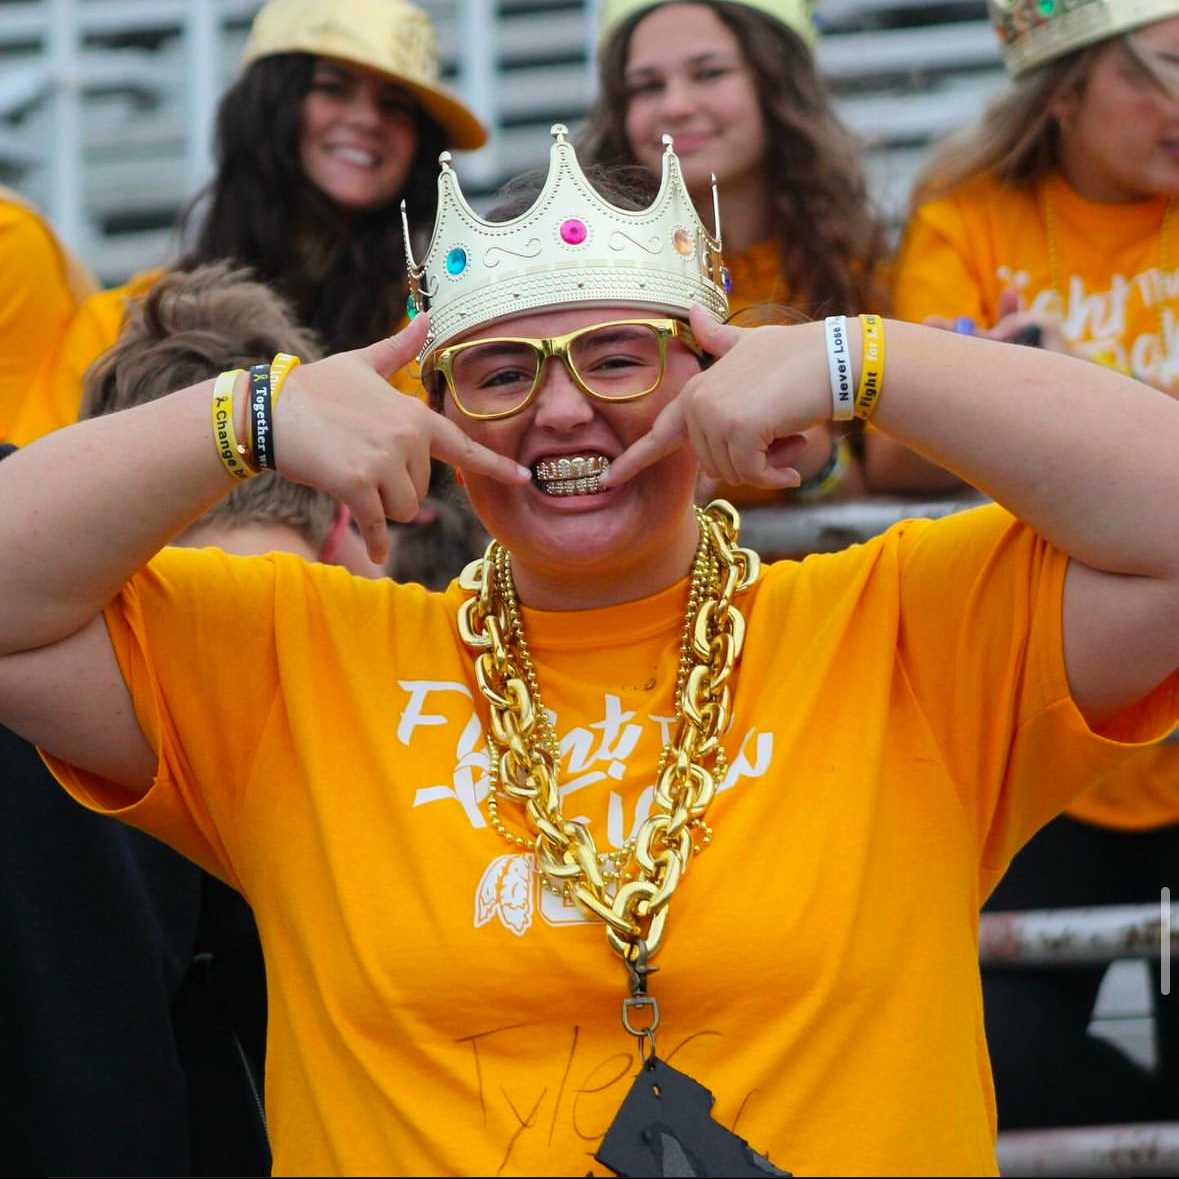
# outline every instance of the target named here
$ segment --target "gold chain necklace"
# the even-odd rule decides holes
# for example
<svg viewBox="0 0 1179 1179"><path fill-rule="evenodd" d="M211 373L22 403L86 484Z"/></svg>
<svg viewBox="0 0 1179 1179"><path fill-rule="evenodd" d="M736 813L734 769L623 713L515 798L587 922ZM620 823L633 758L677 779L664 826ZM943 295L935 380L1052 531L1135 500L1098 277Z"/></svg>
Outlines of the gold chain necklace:
<svg viewBox="0 0 1179 1179"><path fill-rule="evenodd" d="M511 636L516 645L538 722L529 742L542 742L554 765L560 764L560 749L548 712L542 702L539 685L524 633L512 575L510 554L502 546L492 544L486 554L493 563L498 592L506 603ZM717 564L702 529L691 575L689 596L681 645L675 697L678 702L691 664L691 622L695 618L702 595L710 589L715 594L717 586ZM493 737L489 734L487 740L489 763L488 813L490 825L510 844L530 850L535 850L536 841L511 833L499 817L497 797L500 787L498 768L500 756ZM604 881L615 890L625 881L638 836L632 836L616 851L595 853ZM541 883L545 889L570 901L574 900L572 883L569 879L554 881L542 872ZM702 819L693 819L688 826L699 833L699 841L693 844L697 853L711 842L712 830ZM723 748L718 748L716 770L717 779L722 782L728 767ZM663 772L670 754L670 744L664 744L655 778Z"/></svg>
<svg viewBox="0 0 1179 1179"><path fill-rule="evenodd" d="M523 633L507 552L493 540L484 557L466 566L459 585L472 595L460 608L458 622L463 641L475 652L476 681L489 706L490 787L520 805L534 838L529 842L506 831L496 814L498 831L513 842L534 849L543 878L605 924L607 940L631 971L633 1003L654 1004L643 992L647 962L662 944L670 899L688 867L691 855L711 837L703 821L727 765L721 742L731 719L730 679L744 640L744 618L733 603L735 596L757 580L760 564L757 554L737 546L739 519L731 505L719 499L697 513L701 536L693 568L677 681L675 729L660 758L651 812L628 845L636 863L627 880L621 868L608 877L586 824L563 817L557 772L559 745L539 698L539 684ZM705 833L697 846L692 839L694 829Z"/></svg>
<svg viewBox="0 0 1179 1179"><path fill-rule="evenodd" d="M1063 306L1067 309L1067 293L1065 289L1059 244L1056 212L1053 194L1053 180L1050 176L1043 184L1044 215L1049 261L1051 287L1060 298ZM1165 303L1163 282L1170 265L1170 244L1173 215L1176 203L1174 197L1168 197L1159 231L1159 297L1156 310L1159 347L1164 356L1167 352L1167 343L1164 314Z"/></svg>

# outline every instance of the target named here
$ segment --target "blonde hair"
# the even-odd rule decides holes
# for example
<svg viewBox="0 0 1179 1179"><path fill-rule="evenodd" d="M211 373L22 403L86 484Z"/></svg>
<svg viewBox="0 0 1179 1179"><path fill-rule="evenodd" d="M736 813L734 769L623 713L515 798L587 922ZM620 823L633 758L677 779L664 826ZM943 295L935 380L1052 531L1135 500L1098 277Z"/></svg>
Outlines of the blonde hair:
<svg viewBox="0 0 1179 1179"><path fill-rule="evenodd" d="M1058 124L1051 110L1055 99L1071 87L1083 88L1094 51L1101 46L1092 46L1045 65L1012 83L989 103L978 123L963 133L953 135L936 148L918 174L913 188L912 207L949 194L981 174L991 174L1004 185L1015 187L1031 186L1058 167Z"/></svg>

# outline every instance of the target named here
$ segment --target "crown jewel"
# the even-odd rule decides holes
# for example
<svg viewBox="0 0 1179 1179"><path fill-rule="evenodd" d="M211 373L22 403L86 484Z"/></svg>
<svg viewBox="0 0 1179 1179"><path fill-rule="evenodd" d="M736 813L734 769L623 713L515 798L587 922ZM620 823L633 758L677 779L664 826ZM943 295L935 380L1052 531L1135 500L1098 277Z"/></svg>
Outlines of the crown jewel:
<svg viewBox="0 0 1179 1179"><path fill-rule="evenodd" d="M548 176L529 210L506 222L488 222L473 212L463 196L448 153L441 153L438 186L438 212L430 244L420 265L413 259L404 202L402 206L410 289L409 312L429 311L430 329L421 359L457 336L494 321L534 310L586 305L643 305L684 317L693 304L701 304L719 320L727 314L727 276L720 253L719 221L713 184L715 235L705 229L686 189L670 136L664 136L662 181L652 204L645 210L621 209L600 196L581 171L565 125L553 125Z"/></svg>
<svg viewBox="0 0 1179 1179"><path fill-rule="evenodd" d="M1179 0L988 0L988 6L1008 72L1013 78L1083 47L1179 13Z"/></svg>

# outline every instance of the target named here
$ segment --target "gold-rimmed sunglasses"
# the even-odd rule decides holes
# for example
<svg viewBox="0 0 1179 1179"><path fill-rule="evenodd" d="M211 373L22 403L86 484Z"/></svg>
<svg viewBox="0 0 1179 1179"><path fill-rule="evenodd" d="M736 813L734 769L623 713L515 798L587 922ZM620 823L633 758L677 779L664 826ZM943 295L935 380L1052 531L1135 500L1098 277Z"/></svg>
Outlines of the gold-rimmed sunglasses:
<svg viewBox="0 0 1179 1179"><path fill-rule="evenodd" d="M594 324L554 337L493 337L441 347L426 363L422 374L428 388L441 375L458 410L476 420L498 420L520 412L532 402L540 386L546 360L558 356L577 387L593 398L609 402L627 402L643 397L659 386L665 371L668 339L678 339L698 356L703 353L686 323L672 318L635 318Z"/></svg>

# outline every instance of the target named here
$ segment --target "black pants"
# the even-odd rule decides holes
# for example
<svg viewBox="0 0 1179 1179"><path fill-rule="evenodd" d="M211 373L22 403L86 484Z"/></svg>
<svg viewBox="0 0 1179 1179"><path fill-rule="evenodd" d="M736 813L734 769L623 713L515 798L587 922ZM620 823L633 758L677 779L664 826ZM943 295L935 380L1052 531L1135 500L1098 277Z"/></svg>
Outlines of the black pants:
<svg viewBox="0 0 1179 1179"><path fill-rule="evenodd" d="M1151 963L1157 1069L1146 1070L1109 1042L1089 1034L1088 1027L1106 965L1047 968L988 968L982 972L987 1037L995 1079L1000 1129L1172 1120L1179 1118L1179 1002L1174 990L1164 998L1158 985L1158 962ZM1091 825L1061 816L1044 828L1018 855L984 908L989 911L1127 904L1156 904L1165 885L1179 902L1179 824L1141 832L1123 832Z"/></svg>

